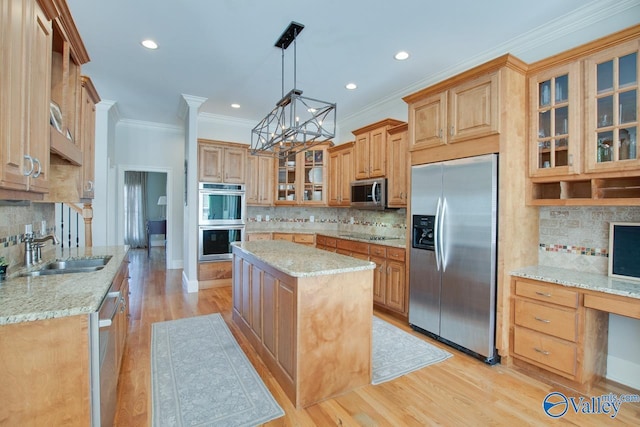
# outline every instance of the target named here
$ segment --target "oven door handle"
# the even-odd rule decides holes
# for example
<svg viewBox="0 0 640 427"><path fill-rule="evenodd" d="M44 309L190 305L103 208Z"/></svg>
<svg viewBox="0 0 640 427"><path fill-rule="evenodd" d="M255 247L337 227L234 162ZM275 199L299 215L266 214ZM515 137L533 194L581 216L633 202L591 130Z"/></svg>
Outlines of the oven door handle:
<svg viewBox="0 0 640 427"><path fill-rule="evenodd" d="M99 319L98 324L100 329L109 327L111 326L116 315L118 311L119 304L117 302L114 307L113 313L111 314L110 318L104 319ZM120 300L121 292L119 291L116 291L107 293L107 298L112 299Z"/></svg>

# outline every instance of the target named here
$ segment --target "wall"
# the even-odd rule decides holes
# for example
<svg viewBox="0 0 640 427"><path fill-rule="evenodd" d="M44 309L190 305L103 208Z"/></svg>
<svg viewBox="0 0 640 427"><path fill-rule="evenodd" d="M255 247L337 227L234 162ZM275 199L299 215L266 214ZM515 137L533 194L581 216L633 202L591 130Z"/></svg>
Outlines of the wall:
<svg viewBox="0 0 640 427"><path fill-rule="evenodd" d="M614 221L625 222L640 222L640 207L540 207L539 246L539 264L543 265L597 273L606 275L608 267L609 223ZM640 320L611 314L609 321L609 339L607 369L607 377L640 390L640 339Z"/></svg>
<svg viewBox="0 0 640 427"><path fill-rule="evenodd" d="M13 267L20 264L24 265L24 246L21 241L24 236L26 224L31 224L34 232L40 233L41 229L41 221L47 220L47 234L53 233L55 229L54 214L54 204L48 203L33 203L25 202L17 204L9 202L4 202L10 206L7 206L3 203L0 207L0 256L5 257L9 264L8 272L11 273Z"/></svg>
<svg viewBox="0 0 640 427"><path fill-rule="evenodd" d="M114 143L113 160L113 166L118 173L109 175L109 185L116 189L115 193L109 201L108 206L115 214L116 245L123 244L124 240L123 225L124 213L122 204L123 196L122 192L124 172L130 170L167 173L167 204L166 209L167 221L167 268L182 268L183 241L181 237L183 228L184 160L184 131L179 128L146 122L128 121L120 121L116 126Z"/></svg>

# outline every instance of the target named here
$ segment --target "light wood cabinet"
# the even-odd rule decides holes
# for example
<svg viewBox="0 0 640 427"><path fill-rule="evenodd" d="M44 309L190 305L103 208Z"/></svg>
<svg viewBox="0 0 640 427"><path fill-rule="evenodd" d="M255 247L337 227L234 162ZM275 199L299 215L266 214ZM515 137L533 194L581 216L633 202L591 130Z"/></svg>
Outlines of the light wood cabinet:
<svg viewBox="0 0 640 427"><path fill-rule="evenodd" d="M354 169L353 148L355 143L352 141L328 149L329 159L328 206L350 206L350 201L351 183L354 179Z"/></svg>
<svg viewBox="0 0 640 427"><path fill-rule="evenodd" d="M80 126L79 137L83 156L83 160L78 188L81 199L93 199L95 192L95 121L96 105L100 100L99 96L90 78L82 75L81 80L81 93Z"/></svg>
<svg viewBox="0 0 640 427"><path fill-rule="evenodd" d="M244 184L246 179L245 172L247 153L247 149L239 144L210 140L198 139L198 178L200 182L239 184Z"/></svg>
<svg viewBox="0 0 640 427"><path fill-rule="evenodd" d="M302 408L341 394L356 387L371 383L371 272L367 270L343 273L301 277L292 277L246 252L234 247L233 307L232 318L296 408Z"/></svg>
<svg viewBox="0 0 640 427"><path fill-rule="evenodd" d="M408 125L406 123L389 129L388 133L387 150L387 207L398 208L406 207L408 198L409 198L407 180L407 173L409 169L408 163Z"/></svg>
<svg viewBox="0 0 640 427"><path fill-rule="evenodd" d="M4 2L0 10L0 32L2 43L2 62L0 70L0 147L0 190L14 190L18 193L2 192L3 198L34 199L42 199L41 193L47 193L49 186L49 103L50 97L52 25L50 19L45 15L38 2L34 0Z"/></svg>
<svg viewBox="0 0 640 427"><path fill-rule="evenodd" d="M581 154L582 150L581 121L582 80L579 63L575 62L539 72L529 77L529 139L530 143L529 176L541 176L570 175L581 172Z"/></svg>
<svg viewBox="0 0 640 427"><path fill-rule="evenodd" d="M271 234L273 240L283 240L310 246L315 246L315 234L297 233L283 233L275 232Z"/></svg>
<svg viewBox="0 0 640 427"><path fill-rule="evenodd" d="M247 233L245 234L246 238L246 241L269 240L272 240L272 233L270 232L250 232L252 233Z"/></svg>
<svg viewBox="0 0 640 427"><path fill-rule="evenodd" d="M512 334L512 355L517 365L527 368L534 367L537 372L567 379L578 386L588 389L595 379L605 374L606 366L606 350L608 313L583 308L581 294L576 290L545 282L521 278L512 278L513 303Z"/></svg>
<svg viewBox="0 0 640 427"><path fill-rule="evenodd" d="M276 192L277 196L274 205L308 205L325 206L327 199L327 149L333 144L329 143L323 143L301 152L292 154L284 158L278 158L275 163L276 185Z"/></svg>
<svg viewBox="0 0 640 427"><path fill-rule="evenodd" d="M354 154L355 179L363 179L381 177L386 176L387 136L387 132L389 128L402 124L403 122L392 119L386 119L353 131L355 137Z"/></svg>
<svg viewBox="0 0 640 427"><path fill-rule="evenodd" d="M247 159L246 198L247 205L258 206L269 206L273 205L274 195L274 177L273 172L274 166L274 162L273 158L264 156L256 156L248 154Z"/></svg>
<svg viewBox="0 0 640 427"><path fill-rule="evenodd" d="M317 248L339 253L340 254L374 262L377 266L373 271L373 301L376 306L404 317L408 316L408 291L406 279L406 260L405 249L350 240L335 238L319 234L316 236Z"/></svg>
<svg viewBox="0 0 640 427"><path fill-rule="evenodd" d="M454 82L453 86L438 92L438 87L432 88L427 93L416 93L404 99L409 103L410 129L410 150L415 150L452 144L498 133L500 124L499 109L499 72L492 72L461 82Z"/></svg>
<svg viewBox="0 0 640 427"><path fill-rule="evenodd" d="M531 178L527 191L527 202L532 205L632 205L640 203L640 156L637 149L638 115L638 90L640 78L638 59L640 52L640 26L635 26L531 65L529 84L530 151L529 168Z"/></svg>

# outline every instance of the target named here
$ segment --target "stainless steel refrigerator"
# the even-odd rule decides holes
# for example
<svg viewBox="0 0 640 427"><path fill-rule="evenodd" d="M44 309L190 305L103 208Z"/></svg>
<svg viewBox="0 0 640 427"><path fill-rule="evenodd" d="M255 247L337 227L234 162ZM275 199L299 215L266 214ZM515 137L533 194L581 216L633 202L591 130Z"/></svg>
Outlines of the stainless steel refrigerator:
<svg viewBox="0 0 640 427"><path fill-rule="evenodd" d="M497 178L498 156L493 154L411 167L411 228L409 322L414 329L423 332L492 364L499 360L495 347L497 223Z"/></svg>

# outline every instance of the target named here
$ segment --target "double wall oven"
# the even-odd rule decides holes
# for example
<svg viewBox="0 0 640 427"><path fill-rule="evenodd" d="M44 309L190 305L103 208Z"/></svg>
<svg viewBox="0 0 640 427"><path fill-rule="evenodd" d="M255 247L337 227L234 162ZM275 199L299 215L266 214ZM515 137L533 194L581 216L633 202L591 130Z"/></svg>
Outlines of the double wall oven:
<svg viewBox="0 0 640 427"><path fill-rule="evenodd" d="M231 259L231 243L243 240L245 224L244 219L246 215L245 190L244 185L238 184L230 184L208 183L200 182L199 187L199 249L199 261L215 261Z"/></svg>

